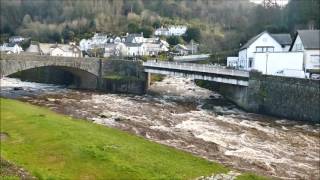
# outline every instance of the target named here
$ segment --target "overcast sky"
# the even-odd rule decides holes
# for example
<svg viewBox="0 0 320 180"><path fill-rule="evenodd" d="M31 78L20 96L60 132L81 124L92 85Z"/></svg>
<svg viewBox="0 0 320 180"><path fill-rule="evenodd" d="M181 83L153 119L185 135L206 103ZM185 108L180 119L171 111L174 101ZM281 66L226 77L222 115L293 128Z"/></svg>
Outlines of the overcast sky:
<svg viewBox="0 0 320 180"><path fill-rule="evenodd" d="M277 0L278 5L283 6L285 6L288 2L290 0ZM263 0L250 0L250 1L258 4L263 2Z"/></svg>

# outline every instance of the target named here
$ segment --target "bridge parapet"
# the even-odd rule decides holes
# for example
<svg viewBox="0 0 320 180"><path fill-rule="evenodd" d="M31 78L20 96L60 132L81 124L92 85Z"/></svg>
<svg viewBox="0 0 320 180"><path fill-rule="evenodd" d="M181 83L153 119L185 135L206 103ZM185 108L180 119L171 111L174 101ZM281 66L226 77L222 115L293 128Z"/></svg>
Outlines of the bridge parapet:
<svg viewBox="0 0 320 180"><path fill-rule="evenodd" d="M167 75L184 77L193 79L198 80L204 80L241 86L248 86L249 76L249 72L245 71L235 70L231 69L227 69L210 65L205 65L188 63L168 62L164 62L148 61L143 63L144 68L146 73L150 73Z"/></svg>
<svg viewBox="0 0 320 180"><path fill-rule="evenodd" d="M249 78L249 72L247 71L238 70L222 68L223 67L218 67L206 64L200 64L188 63L168 62L160 62L152 61L148 61L143 63L143 66L148 67L161 68L166 69L181 70L193 72L199 72L217 74L231 76L240 77Z"/></svg>
<svg viewBox="0 0 320 180"><path fill-rule="evenodd" d="M64 61L68 60L73 61L97 61L100 59L91 57L90 58L86 57L71 57L55 56L39 55L20 53L22 54L6 54L0 53L0 60L14 60L19 61L17 60L32 61L40 61L49 60L60 61L58 60Z"/></svg>

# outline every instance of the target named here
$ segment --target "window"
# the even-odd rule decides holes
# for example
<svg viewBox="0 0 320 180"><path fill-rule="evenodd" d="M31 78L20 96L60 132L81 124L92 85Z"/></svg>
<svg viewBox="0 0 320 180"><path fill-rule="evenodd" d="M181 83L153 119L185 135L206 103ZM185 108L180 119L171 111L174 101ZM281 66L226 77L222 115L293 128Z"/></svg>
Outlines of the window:
<svg viewBox="0 0 320 180"><path fill-rule="evenodd" d="M296 49L297 51L301 51L302 49L302 44L296 44Z"/></svg>
<svg viewBox="0 0 320 180"><path fill-rule="evenodd" d="M256 48L256 52L260 53L265 52L274 52L274 47L272 46L257 46Z"/></svg>
<svg viewBox="0 0 320 180"><path fill-rule="evenodd" d="M263 48L259 47L256 47L256 52L263 52Z"/></svg>
<svg viewBox="0 0 320 180"><path fill-rule="evenodd" d="M311 63L316 64L320 64L320 55L311 55Z"/></svg>
<svg viewBox="0 0 320 180"><path fill-rule="evenodd" d="M267 52L274 52L274 47L267 47Z"/></svg>
<svg viewBox="0 0 320 180"><path fill-rule="evenodd" d="M253 58L249 58L249 68L252 68L253 62Z"/></svg>

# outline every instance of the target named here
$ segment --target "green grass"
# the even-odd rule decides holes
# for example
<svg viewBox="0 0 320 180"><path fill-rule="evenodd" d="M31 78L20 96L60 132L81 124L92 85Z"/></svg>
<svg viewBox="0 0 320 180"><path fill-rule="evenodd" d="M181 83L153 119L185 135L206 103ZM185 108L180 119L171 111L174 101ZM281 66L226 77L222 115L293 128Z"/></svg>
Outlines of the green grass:
<svg viewBox="0 0 320 180"><path fill-rule="evenodd" d="M151 142L141 138L116 129L109 128L91 123L83 120L78 120L62 115L53 112L44 108L13 100L5 99L1 99L1 131L9 134L9 138L5 139L1 144L1 156L5 159L9 160L19 166L23 167L33 175L41 179L192 179L203 175L205 176L214 173L223 173L228 171L228 169L216 163L210 162L187 153L166 146Z"/></svg>

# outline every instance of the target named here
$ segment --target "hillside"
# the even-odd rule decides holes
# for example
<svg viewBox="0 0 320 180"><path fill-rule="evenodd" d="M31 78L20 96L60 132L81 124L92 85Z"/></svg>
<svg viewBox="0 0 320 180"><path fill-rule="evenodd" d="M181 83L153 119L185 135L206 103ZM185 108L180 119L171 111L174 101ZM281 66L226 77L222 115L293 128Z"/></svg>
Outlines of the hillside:
<svg viewBox="0 0 320 180"><path fill-rule="evenodd" d="M235 53L239 46L245 42L254 35L264 30L268 30L273 33L285 32L289 32L293 33L297 28L307 28L309 24L314 24L315 28L319 28L319 1L311 1L291 0L287 6L283 8L275 5L270 7L265 7L252 3L248 0L161 0L95 0L89 1L75 0L1 0L1 26L0 28L2 40L11 35L22 35L41 42L59 42L78 41L82 38L91 37L94 31L118 34L123 34L127 32L144 32L144 36L150 36L155 29L163 25L180 24L185 24L200 31L200 37L196 39L200 42L202 51L219 54L231 54ZM188 38L182 38L178 41L189 40Z"/></svg>

